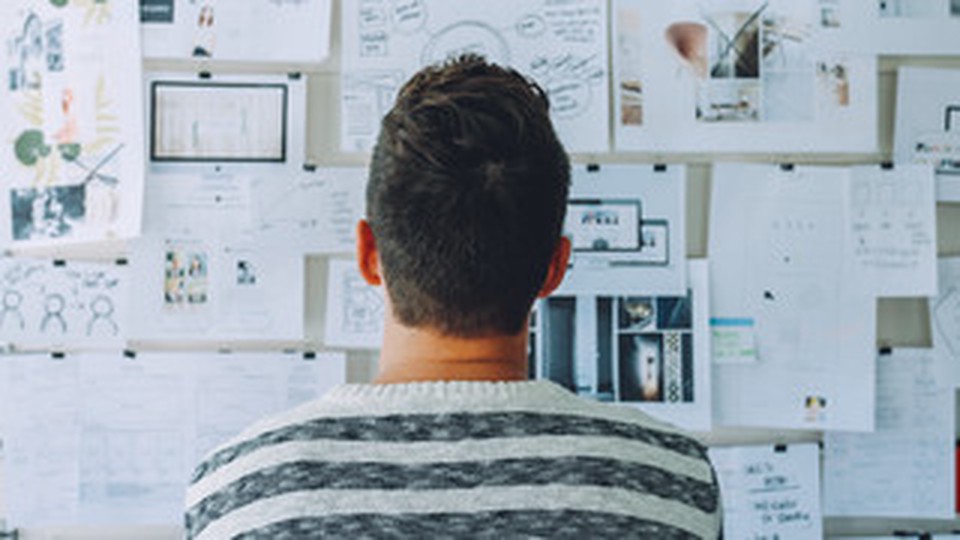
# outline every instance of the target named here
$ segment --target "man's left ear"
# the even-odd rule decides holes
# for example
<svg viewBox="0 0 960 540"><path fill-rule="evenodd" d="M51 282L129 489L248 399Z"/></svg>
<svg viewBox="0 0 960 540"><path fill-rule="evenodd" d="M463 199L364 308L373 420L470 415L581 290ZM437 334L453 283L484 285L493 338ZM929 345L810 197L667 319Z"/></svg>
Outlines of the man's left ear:
<svg viewBox="0 0 960 540"><path fill-rule="evenodd" d="M383 283L379 262L379 257L372 229L366 220L360 220L357 225L356 234L356 254L359 270L362 276L367 283L374 286L379 286Z"/></svg>
<svg viewBox="0 0 960 540"><path fill-rule="evenodd" d="M572 246L569 238L565 236L561 236L549 265L547 275L542 287L538 295L539 298L544 298L550 295L559 287L563 280L567 270L571 253Z"/></svg>

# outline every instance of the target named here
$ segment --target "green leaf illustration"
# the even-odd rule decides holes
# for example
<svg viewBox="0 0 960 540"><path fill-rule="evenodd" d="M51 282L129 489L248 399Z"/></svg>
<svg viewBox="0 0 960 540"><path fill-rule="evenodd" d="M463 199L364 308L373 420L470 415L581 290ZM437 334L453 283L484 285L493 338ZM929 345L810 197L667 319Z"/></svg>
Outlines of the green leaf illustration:
<svg viewBox="0 0 960 540"><path fill-rule="evenodd" d="M36 165L39 159L48 156L51 151L51 147L45 143L43 133L38 130L26 130L16 139L14 151L18 161L27 166L32 166Z"/></svg>

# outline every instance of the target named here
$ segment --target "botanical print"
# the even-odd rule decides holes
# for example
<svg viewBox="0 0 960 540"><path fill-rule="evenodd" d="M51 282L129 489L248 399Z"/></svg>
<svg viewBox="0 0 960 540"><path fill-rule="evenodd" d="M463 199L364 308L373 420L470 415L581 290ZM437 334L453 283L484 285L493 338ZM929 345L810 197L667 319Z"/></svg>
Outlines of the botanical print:
<svg viewBox="0 0 960 540"><path fill-rule="evenodd" d="M65 241L88 241L138 233L140 185L142 181L142 151L138 142L142 136L142 115L138 87L140 64L136 36L136 11L126 3L104 0L21 0L4 4L0 11L4 25L6 83L2 89L5 121L0 129L9 159L0 160L0 169L9 189L5 204L9 205L10 238L16 243L44 244Z"/></svg>

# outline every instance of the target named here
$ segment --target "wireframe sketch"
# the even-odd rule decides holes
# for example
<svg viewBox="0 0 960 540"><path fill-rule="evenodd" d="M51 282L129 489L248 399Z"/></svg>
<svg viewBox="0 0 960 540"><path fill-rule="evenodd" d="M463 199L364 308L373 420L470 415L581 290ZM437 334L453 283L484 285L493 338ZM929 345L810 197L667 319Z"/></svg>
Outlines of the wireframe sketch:
<svg viewBox="0 0 960 540"><path fill-rule="evenodd" d="M14 242L36 245L132 236L139 233L139 200L142 177L142 153L137 145L125 146L126 140L139 140L142 133L142 98L134 87L120 82L139 75L141 63L136 43L136 6L127 2L80 0L48 2L13 0L0 6L0 36L6 47L7 82L2 87L2 103L9 107L8 120L0 129L12 159L0 162L0 169L6 181L12 220L10 225Z"/></svg>
<svg viewBox="0 0 960 540"><path fill-rule="evenodd" d="M572 0L561 5L545 0L496 0L492 2L459 4L438 0L370 0L345 6L343 17L344 31L342 105L342 143L345 151L370 150L376 133L376 127L392 101L400 84L421 67L466 54L480 55L497 64L515 67L530 75L546 90L551 102L551 112L564 142L573 150L601 150L605 148L608 91L606 2L598 0Z"/></svg>
<svg viewBox="0 0 960 540"><path fill-rule="evenodd" d="M354 260L331 259L328 268L328 273L325 320L324 342L327 346L363 349L378 349L382 343L383 322L386 306L382 288L373 287L366 283L360 275Z"/></svg>
<svg viewBox="0 0 960 540"><path fill-rule="evenodd" d="M342 313L342 327L345 332L355 334L365 334L374 333L382 326L384 314L384 305L382 297L358 275L352 275L345 279L343 285L344 305Z"/></svg>
<svg viewBox="0 0 960 540"><path fill-rule="evenodd" d="M3 340L27 346L42 346L115 344L122 339L123 307L125 300L125 268L109 263L69 263L54 265L51 261L11 258L0 258L0 330Z"/></svg>

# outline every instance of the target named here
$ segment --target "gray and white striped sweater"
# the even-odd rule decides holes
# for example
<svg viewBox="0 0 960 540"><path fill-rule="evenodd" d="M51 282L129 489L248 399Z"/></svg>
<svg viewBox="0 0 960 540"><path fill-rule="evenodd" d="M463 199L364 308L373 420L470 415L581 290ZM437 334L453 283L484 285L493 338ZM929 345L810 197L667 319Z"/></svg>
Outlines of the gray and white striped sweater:
<svg viewBox="0 0 960 540"><path fill-rule="evenodd" d="M323 398L257 425L211 454L196 470L186 496L186 527L188 539L266 539L415 537L682 538L718 538L720 529L719 490L704 447L683 433L634 409L586 401L547 381L524 382L441 382L394 385L346 385L333 390Z"/></svg>

